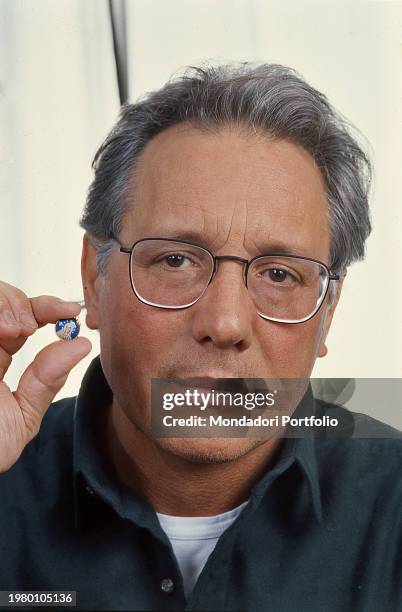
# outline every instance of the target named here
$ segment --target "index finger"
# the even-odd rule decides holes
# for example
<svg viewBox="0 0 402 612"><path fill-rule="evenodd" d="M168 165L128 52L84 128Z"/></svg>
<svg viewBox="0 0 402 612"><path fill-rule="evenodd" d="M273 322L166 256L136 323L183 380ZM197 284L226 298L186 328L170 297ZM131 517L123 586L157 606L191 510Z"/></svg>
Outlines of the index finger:
<svg viewBox="0 0 402 612"><path fill-rule="evenodd" d="M48 323L55 323L59 319L76 317L81 311L81 306L78 301L66 301L54 296L42 295L41 296L33 297L29 299L31 307L32 313L37 322L39 327L40 327Z"/></svg>
<svg viewBox="0 0 402 612"><path fill-rule="evenodd" d="M0 356L5 363L7 368L9 364L9 357L17 352L24 344L28 336L35 332L35 329L31 327L28 318L32 318L34 323L36 320L38 328L42 327L48 323L55 323L58 319L67 318L71 318L77 316L81 310L81 305L77 302L70 302L62 300L58 297L45 295L29 298L22 291L10 286L5 283L1 283L1 287L4 301L7 298L7 303L15 316L15 323L8 336L4 335L1 342L1 348L6 354Z"/></svg>
<svg viewBox="0 0 402 612"><path fill-rule="evenodd" d="M31 335L38 326L42 326L48 323L54 323L60 318L77 316L81 309L78 302L69 302L54 296L43 295L38 297L29 298L23 291L0 280L0 312L11 311L10 316L13 316L12 325L8 324L1 317L2 331L6 338L17 338L21 336Z"/></svg>

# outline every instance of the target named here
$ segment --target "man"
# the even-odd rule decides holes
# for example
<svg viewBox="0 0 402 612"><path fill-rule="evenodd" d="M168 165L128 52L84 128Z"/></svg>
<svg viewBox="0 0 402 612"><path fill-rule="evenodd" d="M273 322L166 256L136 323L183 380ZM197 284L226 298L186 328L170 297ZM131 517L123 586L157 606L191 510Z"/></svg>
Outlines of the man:
<svg viewBox="0 0 402 612"><path fill-rule="evenodd" d="M84 338L54 343L39 353L12 394L3 382L1 399L1 590L76 591L77 609L144 610L209 610L297 612L401 610L401 440L398 431L367 418L376 431L376 439L322 436L280 437L159 437L150 425L152 379L224 378L307 379L317 357L326 356L325 344L348 264L362 257L370 226L367 201L370 163L326 99L291 70L277 65L242 65L196 68L122 110L119 121L95 156L95 174L81 223L84 230L82 273L88 326L100 332L101 352L88 369L77 398L67 398L47 408L70 370L91 348ZM28 299L21 291L1 283L1 367L3 376L14 354L38 326L77 314L80 307L46 296ZM296 410L316 409L310 390ZM332 407L342 419L346 411Z"/></svg>

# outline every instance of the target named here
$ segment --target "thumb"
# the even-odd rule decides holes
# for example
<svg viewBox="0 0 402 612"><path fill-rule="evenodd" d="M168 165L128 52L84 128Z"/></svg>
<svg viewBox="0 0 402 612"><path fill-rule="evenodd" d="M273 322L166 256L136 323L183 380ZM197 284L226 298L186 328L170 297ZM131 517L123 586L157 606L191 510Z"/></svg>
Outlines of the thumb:
<svg viewBox="0 0 402 612"><path fill-rule="evenodd" d="M41 421L47 409L55 396L65 383L72 368L91 352L92 345L87 338L81 337L67 342L57 341L47 346L38 353L33 361L26 369L22 375L16 390L13 394L20 407L28 435L31 439L38 433Z"/></svg>

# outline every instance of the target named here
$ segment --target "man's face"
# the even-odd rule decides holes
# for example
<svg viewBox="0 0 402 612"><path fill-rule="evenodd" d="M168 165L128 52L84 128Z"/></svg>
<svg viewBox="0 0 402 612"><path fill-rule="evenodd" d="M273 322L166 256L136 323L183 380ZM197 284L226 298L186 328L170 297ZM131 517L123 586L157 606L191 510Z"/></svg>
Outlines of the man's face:
<svg viewBox="0 0 402 612"><path fill-rule="evenodd" d="M130 246L137 240L148 237L186 238L189 232L196 234L194 242L204 245L215 255L235 255L248 259L260 254L279 251L313 258L329 264L330 241L325 188L321 175L310 155L302 148L287 141L272 140L256 135L246 135L233 128L222 129L218 134L205 133L182 123L158 134L143 150L129 200L132 208L127 212L119 239L124 246ZM236 261L219 261L216 275L204 294L192 307L180 310L159 309L142 303L132 292L128 271L128 256L117 251L111 257L106 278L96 275L93 249L87 244L84 249L83 270L89 326L100 330L102 366L114 393L114 400L130 421L152 438L146 424L150 409L151 379L201 376L250 378L309 377L316 358L325 354L324 340L332 317L334 306L329 308L326 300L318 313L309 321L296 325L271 322L260 317L242 278L243 265ZM165 438L157 440L157 445L169 451L196 461L226 461L244 454L262 442L251 438L218 440Z"/></svg>

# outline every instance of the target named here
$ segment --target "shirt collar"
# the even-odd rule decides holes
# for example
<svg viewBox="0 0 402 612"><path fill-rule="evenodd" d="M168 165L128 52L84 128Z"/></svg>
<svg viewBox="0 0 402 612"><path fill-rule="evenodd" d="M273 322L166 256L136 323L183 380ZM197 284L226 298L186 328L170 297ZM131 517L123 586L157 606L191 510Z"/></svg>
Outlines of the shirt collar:
<svg viewBox="0 0 402 612"><path fill-rule="evenodd" d="M85 522L86 517L93 520L93 502L105 502L124 518L130 518L140 525L151 529L155 527L154 513L150 512L151 507L146 500L136 494L127 486L122 483L113 472L110 462L107 457L107 450L103 435L105 431L106 419L111 407L113 395L102 369L100 356L97 356L91 363L83 378L79 393L76 399L74 411L73 446L74 494L74 516L76 529Z"/></svg>
<svg viewBox="0 0 402 612"><path fill-rule="evenodd" d="M85 515L85 508L90 498L101 499L110 505L122 517L131 519L141 526L154 530L158 522L156 514L149 503L120 481L110 470L110 464L107 464L106 449L98 432L102 431L102 424L110 409L113 395L104 374L99 355L91 363L83 378L79 393L75 402L73 436L74 502L75 527L79 527ZM269 470L253 489L252 495L258 498L266 493L271 482L295 462L299 464L307 481L315 515L318 521L322 521L322 510L318 471L313 434L307 432L301 437L289 437L285 439L277 461L273 469ZM310 384L306 393L293 416L314 413L315 403Z"/></svg>
<svg viewBox="0 0 402 612"><path fill-rule="evenodd" d="M293 436L286 439L287 443L283 452L293 454L301 467L304 474L309 484L312 501L316 517L320 523L322 520L322 503L318 467L317 463L315 434L314 430L312 427L301 430L299 429L293 430ZM298 417L311 416L317 413L317 405L312 390L310 383L302 400L296 410L293 416ZM291 432L292 428L288 428L288 432ZM302 436L299 435L302 430Z"/></svg>
<svg viewBox="0 0 402 612"><path fill-rule="evenodd" d="M265 495L270 484L274 479L283 473L291 466L295 464L301 468L302 474L308 484L311 504L313 508L314 514L318 522L322 522L322 502L318 467L316 453L315 433L312 427L301 429L297 427L287 427L282 447L274 467L266 473L253 489L253 493L258 497ZM317 411L317 405L312 391L311 384L309 384L306 392L292 416L296 418L314 415Z"/></svg>

